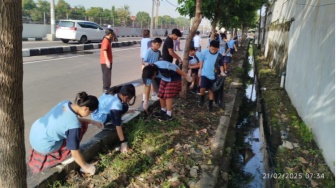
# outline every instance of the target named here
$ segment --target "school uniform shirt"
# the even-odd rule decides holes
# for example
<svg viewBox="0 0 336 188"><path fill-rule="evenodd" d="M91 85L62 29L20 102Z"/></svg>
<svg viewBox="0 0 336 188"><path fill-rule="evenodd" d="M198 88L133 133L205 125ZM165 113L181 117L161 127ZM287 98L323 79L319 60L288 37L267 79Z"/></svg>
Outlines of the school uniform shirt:
<svg viewBox="0 0 336 188"><path fill-rule="evenodd" d="M162 59L171 63L173 62L173 57L170 55L168 50L169 48L174 49L174 44L173 39L168 36L165 40L162 48Z"/></svg>
<svg viewBox="0 0 336 188"><path fill-rule="evenodd" d="M212 54L209 49L206 49L201 52L200 61L203 62L202 70L201 75L202 76L204 76L211 80L215 80L215 72L214 74L215 64L219 53ZM221 60L220 62L220 66L223 66L223 64Z"/></svg>
<svg viewBox="0 0 336 188"><path fill-rule="evenodd" d="M223 54L229 49L225 49L225 46L227 46L227 48L229 48L228 43L223 41L220 42L220 46L219 53L221 54ZM229 51L227 55L226 53L226 56L230 56L231 55Z"/></svg>
<svg viewBox="0 0 336 188"><path fill-rule="evenodd" d="M106 62L106 60L104 56L104 51L108 52L107 53L107 56L111 64L112 62L112 50L111 41L105 37L104 36L102 43L101 42L100 57L100 62L101 64L105 64Z"/></svg>
<svg viewBox="0 0 336 188"><path fill-rule="evenodd" d="M235 40L230 40L228 43L228 45L230 49L234 49Z"/></svg>
<svg viewBox="0 0 336 188"><path fill-rule="evenodd" d="M196 65L199 61L197 57L195 56L190 56L189 54L189 64L192 65Z"/></svg>
<svg viewBox="0 0 336 188"><path fill-rule="evenodd" d="M80 138L80 123L76 113L75 113L71 107L71 101L62 101L54 107L44 116L35 121L32 126L30 132L30 143L33 149L42 154L47 154L57 150L61 147L66 138L66 148L69 150L76 150L79 148Z"/></svg>
<svg viewBox="0 0 336 188"><path fill-rule="evenodd" d="M200 46L201 41L201 37L199 35L195 35L193 38L194 43L194 47L197 48L201 47Z"/></svg>
<svg viewBox="0 0 336 188"><path fill-rule="evenodd" d="M141 41L140 45L141 47L141 58L145 58L146 53L148 49L149 47L150 49L152 45L151 44L151 39L149 38L142 38Z"/></svg>
<svg viewBox="0 0 336 188"><path fill-rule="evenodd" d="M111 124L115 126L121 126L122 122L122 115L126 113L128 110L128 105L124 103L123 104L120 98L119 100L118 94L117 94L113 95L113 96L111 105L109 109L110 112L110 116Z"/></svg>
<svg viewBox="0 0 336 188"><path fill-rule="evenodd" d="M113 99L113 95L109 94L107 94L103 93L98 99L99 100L99 104L98 109L91 113L91 117L93 120L101 122L103 124L105 124L108 118L107 118L110 113L110 110Z"/></svg>
<svg viewBox="0 0 336 188"><path fill-rule="evenodd" d="M144 62L153 63L157 62L159 59L161 55L160 51L159 50L155 51L151 48L147 50L146 53L145 57L144 58Z"/></svg>
<svg viewBox="0 0 336 188"><path fill-rule="evenodd" d="M166 82L172 82L179 81L183 78L180 77L182 76L177 73L176 72L177 68L178 69L180 68L175 64L171 63L167 61L165 61L161 60L163 61L158 61L154 63L158 68L158 73L156 77L161 79L162 80ZM146 86L150 86L152 84L152 80L147 78L145 82ZM166 77L163 75L168 74L172 75L170 77Z"/></svg>

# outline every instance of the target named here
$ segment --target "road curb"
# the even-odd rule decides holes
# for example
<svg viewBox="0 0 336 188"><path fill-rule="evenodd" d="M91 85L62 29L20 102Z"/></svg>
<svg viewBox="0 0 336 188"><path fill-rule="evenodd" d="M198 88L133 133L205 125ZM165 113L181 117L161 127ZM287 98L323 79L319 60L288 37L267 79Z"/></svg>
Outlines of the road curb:
<svg viewBox="0 0 336 188"><path fill-rule="evenodd" d="M79 167L72 157L70 157L64 161L60 164L54 167L46 169L42 172L37 174L33 174L30 178L27 179L27 188L41 188L50 187L54 182L64 178L68 174L73 170L79 169ZM106 147L111 147L117 143L118 143L118 138L117 134L115 130L103 130L98 133L92 138L80 146L80 150L85 160L88 161L92 160L96 156ZM123 125L127 123L132 120L141 116L142 109L139 111L137 111L133 114L128 114L123 116L122 121ZM159 100L150 102L149 108L153 108L153 106L159 105Z"/></svg>
<svg viewBox="0 0 336 188"><path fill-rule="evenodd" d="M39 37L35 38L31 38L29 37L27 38L22 38L22 41L41 41L47 39L45 38Z"/></svg>
<svg viewBox="0 0 336 188"><path fill-rule="evenodd" d="M41 55L56 54L72 52L87 50L98 49L100 49L101 45L100 43L98 44L84 44L76 45L64 46L44 47L36 48L22 49L22 56L25 57L36 56ZM140 41L124 41L122 42L114 42L112 43L112 47L120 47L129 46L137 44L140 44Z"/></svg>

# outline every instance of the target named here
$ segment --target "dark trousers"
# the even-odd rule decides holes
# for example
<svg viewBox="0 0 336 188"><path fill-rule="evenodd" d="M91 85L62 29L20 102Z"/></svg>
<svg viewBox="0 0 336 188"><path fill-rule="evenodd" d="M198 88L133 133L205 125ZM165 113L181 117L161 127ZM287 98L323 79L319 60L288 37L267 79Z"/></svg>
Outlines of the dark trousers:
<svg viewBox="0 0 336 188"><path fill-rule="evenodd" d="M102 75L103 85L103 90L106 90L110 88L111 86L111 75L112 69L112 65L111 63L111 68L107 68L106 64L101 64Z"/></svg>

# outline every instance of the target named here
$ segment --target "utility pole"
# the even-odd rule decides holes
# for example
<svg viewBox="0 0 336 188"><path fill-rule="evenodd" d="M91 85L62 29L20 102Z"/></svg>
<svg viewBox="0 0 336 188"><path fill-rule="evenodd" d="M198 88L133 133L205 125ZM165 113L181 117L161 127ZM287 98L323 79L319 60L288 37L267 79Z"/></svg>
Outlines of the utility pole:
<svg viewBox="0 0 336 188"><path fill-rule="evenodd" d="M153 36L153 26L154 12L154 1L156 0L152 0L152 11L150 23L150 35Z"/></svg>
<svg viewBox="0 0 336 188"><path fill-rule="evenodd" d="M47 39L50 41L54 41L55 39L55 13L54 4L54 0L50 0L50 18L51 22L50 20L51 28L51 34L47 34Z"/></svg>
<svg viewBox="0 0 336 188"><path fill-rule="evenodd" d="M160 4L160 0L156 0L156 10L155 25L155 30L156 32L155 33L157 37L158 34L158 13Z"/></svg>

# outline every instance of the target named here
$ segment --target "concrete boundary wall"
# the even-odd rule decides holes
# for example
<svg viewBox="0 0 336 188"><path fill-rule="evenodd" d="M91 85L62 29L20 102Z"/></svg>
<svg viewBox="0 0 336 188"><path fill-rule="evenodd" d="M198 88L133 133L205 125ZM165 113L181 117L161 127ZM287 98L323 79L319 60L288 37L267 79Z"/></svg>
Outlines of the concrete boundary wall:
<svg viewBox="0 0 336 188"><path fill-rule="evenodd" d="M36 24L23 24L23 28L22 37L25 40L29 40L29 38L45 38L47 34L51 34L51 27L50 25ZM118 37L142 37L142 29L147 29L145 28L140 28L120 27L113 27L112 29L114 30ZM157 29L159 30L154 30L152 34L160 36L164 36L166 29ZM183 33L184 35L188 34L189 30L184 30ZM171 33L171 29L167 29L169 35Z"/></svg>
<svg viewBox="0 0 336 188"><path fill-rule="evenodd" d="M329 0L318 1L312 0L299 0L295 1L279 0L270 8L271 13L267 17L268 21L265 45L265 56L271 59L271 66L276 69L279 75L284 71L286 72L285 87L290 98L297 111L307 126L311 128L315 140L322 151L326 162L330 169L335 174L335 93L335 12L335 0ZM270 29L272 25L284 23L292 19L294 19L290 26L290 31L275 30L271 31Z"/></svg>

